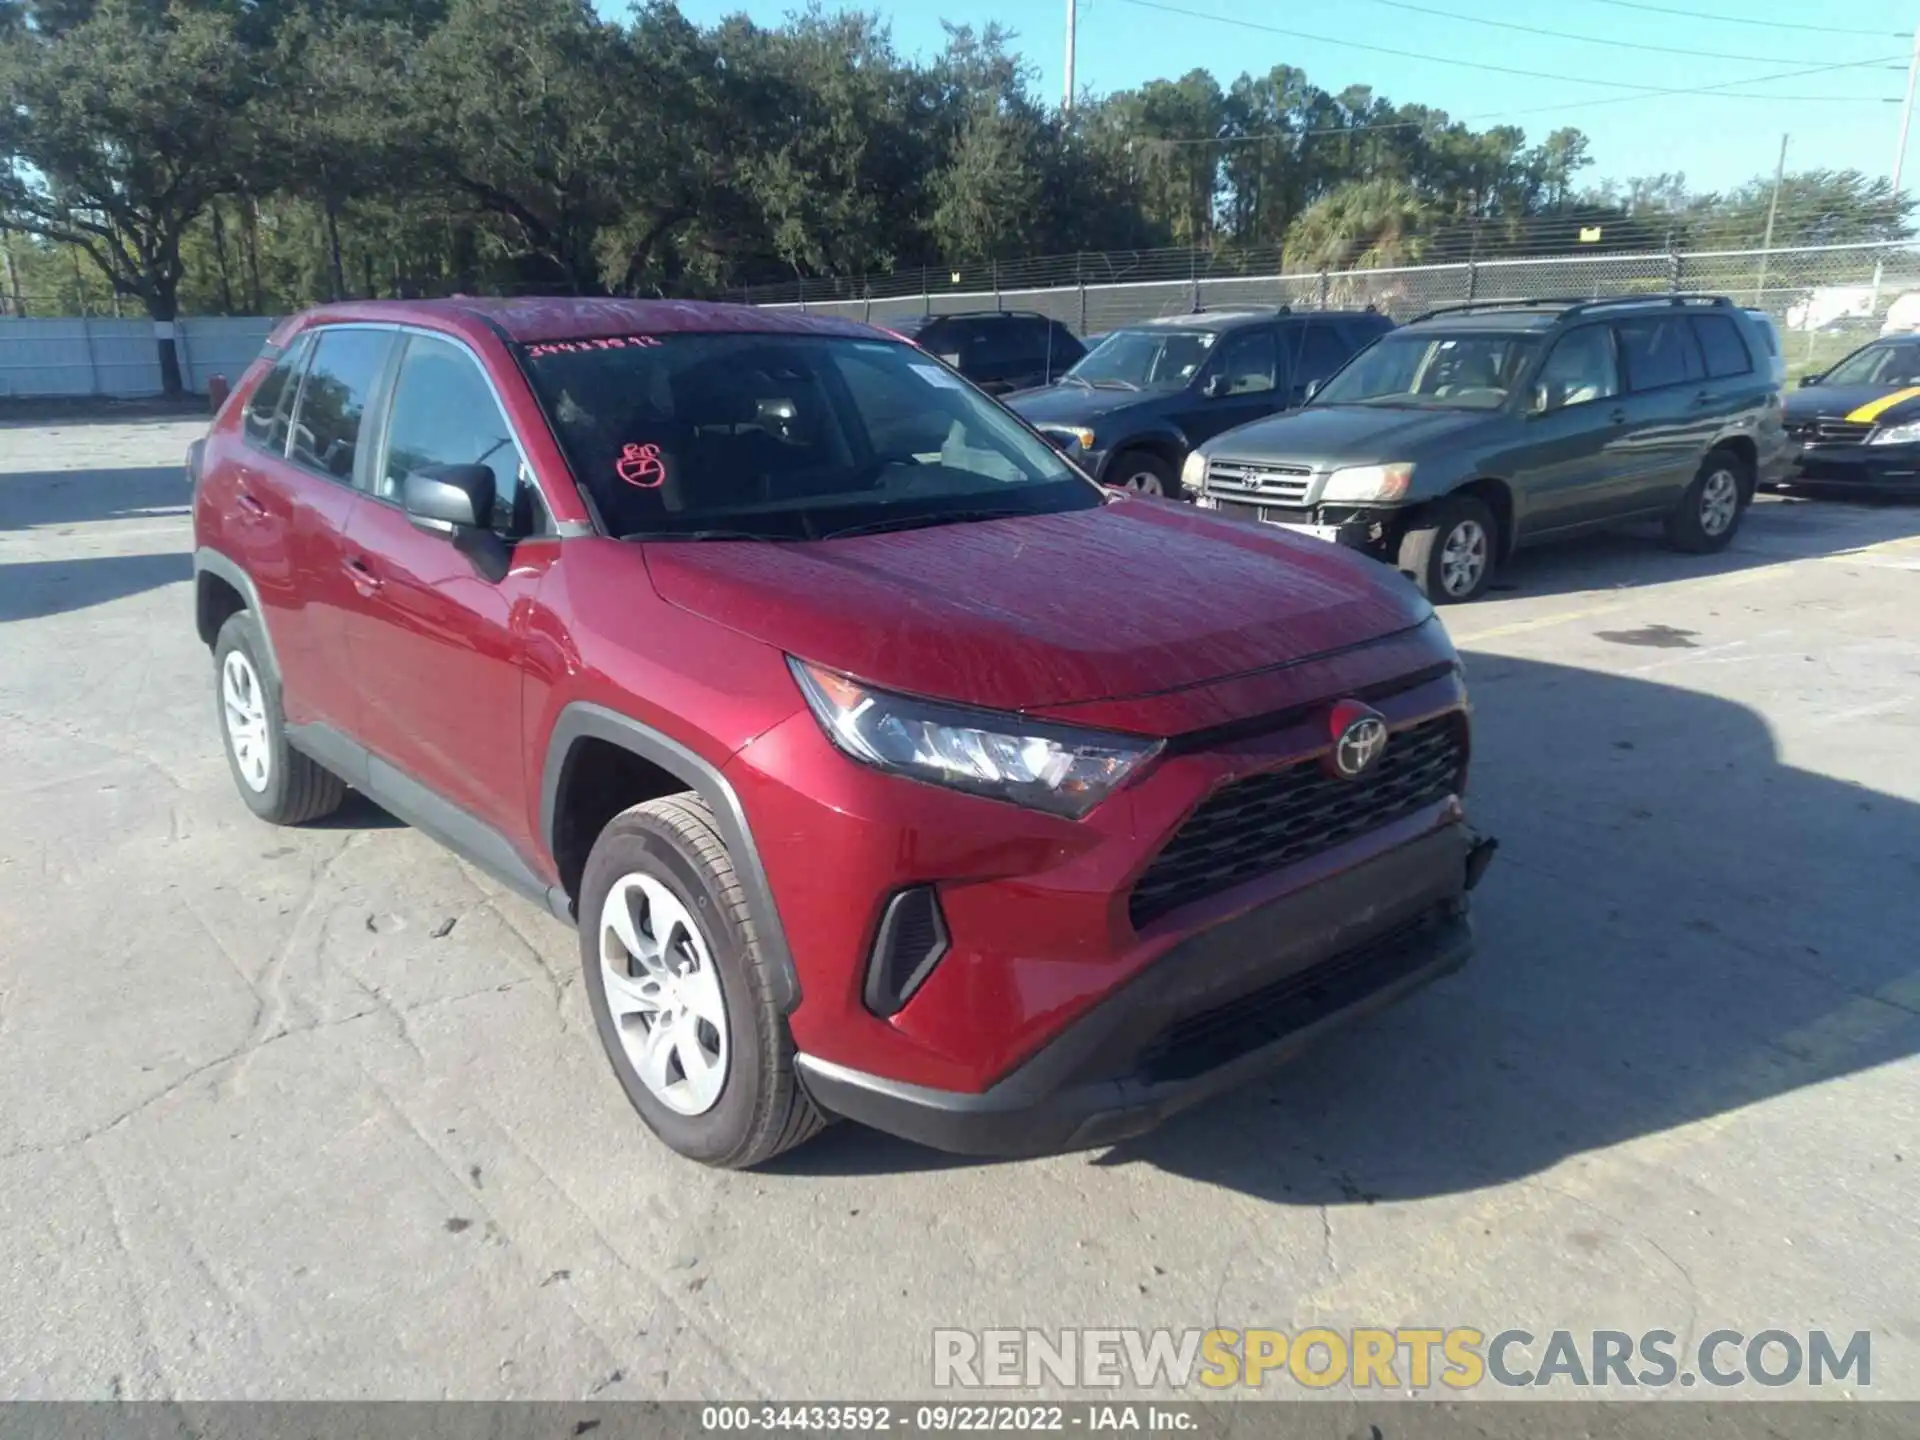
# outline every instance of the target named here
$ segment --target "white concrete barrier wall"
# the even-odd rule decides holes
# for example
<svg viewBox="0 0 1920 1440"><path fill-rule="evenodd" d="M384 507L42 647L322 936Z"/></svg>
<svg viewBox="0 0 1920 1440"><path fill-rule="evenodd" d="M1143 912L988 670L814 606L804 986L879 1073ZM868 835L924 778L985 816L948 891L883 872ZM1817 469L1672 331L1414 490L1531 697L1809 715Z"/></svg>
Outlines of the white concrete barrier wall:
<svg viewBox="0 0 1920 1440"><path fill-rule="evenodd" d="M162 387L153 322L144 319L0 317L0 396L135 398L160 394ZM235 381L257 355L276 321L270 317L199 317L176 322L175 337L187 389L203 393L210 377L219 373Z"/></svg>

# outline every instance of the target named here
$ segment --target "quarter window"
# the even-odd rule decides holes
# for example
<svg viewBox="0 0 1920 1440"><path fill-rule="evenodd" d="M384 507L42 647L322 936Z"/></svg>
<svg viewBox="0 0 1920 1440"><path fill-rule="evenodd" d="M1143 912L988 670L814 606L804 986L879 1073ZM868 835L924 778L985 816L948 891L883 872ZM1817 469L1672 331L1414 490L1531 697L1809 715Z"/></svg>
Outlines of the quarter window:
<svg viewBox="0 0 1920 1440"><path fill-rule="evenodd" d="M388 359L394 336L392 331L356 328L321 331L315 343L314 358L301 388L290 453L294 460L333 478L352 482L365 405Z"/></svg>
<svg viewBox="0 0 1920 1440"><path fill-rule="evenodd" d="M277 361L250 398L244 416L244 433L249 442L275 454L285 454L289 430L289 419L299 386L299 380L311 350L310 338L302 335Z"/></svg>
<svg viewBox="0 0 1920 1440"><path fill-rule="evenodd" d="M1753 369L1752 358L1734 322L1723 315L1695 315L1692 319L1693 328L1704 356L1708 376L1714 378L1728 377L1751 373Z"/></svg>
<svg viewBox="0 0 1920 1440"><path fill-rule="evenodd" d="M1624 319L1614 323L1628 387L1637 392L1702 379L1706 372L1685 316L1677 314Z"/></svg>
<svg viewBox="0 0 1920 1440"><path fill-rule="evenodd" d="M539 530L542 511L525 459L476 360L458 344L417 334L408 338L396 381L384 457L376 483L376 494L398 503L407 473L433 465L484 465L492 471L496 483L492 527L505 538L517 538Z"/></svg>

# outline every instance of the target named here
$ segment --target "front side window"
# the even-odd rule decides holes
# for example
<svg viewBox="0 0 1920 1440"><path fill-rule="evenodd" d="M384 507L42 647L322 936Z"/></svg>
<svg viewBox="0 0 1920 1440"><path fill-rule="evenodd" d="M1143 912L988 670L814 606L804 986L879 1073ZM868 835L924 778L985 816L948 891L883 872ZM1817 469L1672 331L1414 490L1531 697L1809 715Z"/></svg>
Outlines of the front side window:
<svg viewBox="0 0 1920 1440"><path fill-rule="evenodd" d="M1572 330L1555 343L1534 383L1533 409L1537 412L1548 412L1617 396L1620 390L1612 336L1606 326L1594 325Z"/></svg>
<svg viewBox="0 0 1920 1440"><path fill-rule="evenodd" d="M525 346L526 368L571 465L613 534L629 537L792 540L828 538L851 529L889 528L1097 507L1103 494L1012 417L911 346L848 337L766 334L682 334Z"/></svg>
<svg viewBox="0 0 1920 1440"><path fill-rule="evenodd" d="M1206 330L1179 330L1145 327L1112 331L1067 373L1065 380L1099 388L1138 390L1174 390L1186 387L1207 361L1220 337L1217 332Z"/></svg>
<svg viewBox="0 0 1920 1440"><path fill-rule="evenodd" d="M1647 316L1617 321L1614 325L1628 385L1632 390L1641 391L1703 379L1706 371L1685 316L1675 315Z"/></svg>
<svg viewBox="0 0 1920 1440"><path fill-rule="evenodd" d="M313 357L300 392L290 454L294 460L331 478L352 481L366 403L387 362L395 333L389 330L346 328L319 331Z"/></svg>
<svg viewBox="0 0 1920 1440"><path fill-rule="evenodd" d="M279 358L249 399L243 419L245 437L251 443L276 455L283 455L286 450L292 409L311 349L311 337L302 335Z"/></svg>
<svg viewBox="0 0 1920 1440"><path fill-rule="evenodd" d="M1229 396L1269 392L1276 388L1277 353L1274 331L1262 327L1229 336L1222 344L1216 372L1225 381L1216 393Z"/></svg>
<svg viewBox="0 0 1920 1440"><path fill-rule="evenodd" d="M1422 334L1412 327L1385 335L1336 374L1315 399L1313 404L1362 404L1394 407L1494 409L1504 405L1539 345L1538 337L1531 332Z"/></svg>
<svg viewBox="0 0 1920 1440"><path fill-rule="evenodd" d="M461 346L445 340L417 335L408 337L396 379L384 457L376 483L376 493L387 500L401 501L406 474L431 465L484 465L492 471L496 485L492 527L504 538L517 538L537 531L542 510L525 459L476 360Z"/></svg>
<svg viewBox="0 0 1920 1440"><path fill-rule="evenodd" d="M1909 344L1885 344L1870 346L1853 354L1835 366L1824 378L1823 383L1833 385L1908 385L1920 378L1920 346Z"/></svg>

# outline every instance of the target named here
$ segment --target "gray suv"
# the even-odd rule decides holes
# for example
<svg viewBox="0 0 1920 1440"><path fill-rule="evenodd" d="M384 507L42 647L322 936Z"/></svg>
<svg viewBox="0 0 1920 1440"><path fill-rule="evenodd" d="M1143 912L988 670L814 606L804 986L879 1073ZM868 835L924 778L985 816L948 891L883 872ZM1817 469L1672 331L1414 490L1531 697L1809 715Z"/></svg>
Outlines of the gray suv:
<svg viewBox="0 0 1920 1440"><path fill-rule="evenodd" d="M1729 543L1758 484L1775 482L1791 464L1781 393L1764 336L1743 309L1724 297L1673 296L1470 303L1436 310L1378 339L1325 383L1302 409L1226 431L1189 456L1182 483L1195 502L1365 550L1405 571L1434 603L1469 601L1484 591L1495 566L1517 547L1642 519L1662 519L1669 543L1681 550L1710 553Z"/></svg>

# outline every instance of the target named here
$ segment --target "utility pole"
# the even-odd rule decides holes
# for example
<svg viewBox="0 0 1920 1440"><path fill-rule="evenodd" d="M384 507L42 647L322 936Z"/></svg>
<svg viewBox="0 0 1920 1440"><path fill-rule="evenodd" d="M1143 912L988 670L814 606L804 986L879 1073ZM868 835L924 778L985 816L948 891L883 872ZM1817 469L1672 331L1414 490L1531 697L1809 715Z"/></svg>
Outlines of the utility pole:
<svg viewBox="0 0 1920 1440"><path fill-rule="evenodd" d="M1754 295L1755 308L1761 307L1770 251L1772 244L1780 192L1782 187L1789 135L1783 134L1766 224Z"/></svg>
<svg viewBox="0 0 1920 1440"><path fill-rule="evenodd" d="M1901 218L1900 201L1902 176L1916 89L1916 80L1920 78L1920 25L1916 25L1908 69L1890 185L1891 219L1897 221ZM1878 303L1883 275L1883 260L1876 259L1872 295L1872 313L1878 314Z"/></svg>
<svg viewBox="0 0 1920 1440"><path fill-rule="evenodd" d="M1077 0L1066 0L1066 32L1064 66L1063 112L1070 113L1074 105L1075 91L1077 12ZM1916 56L1920 58L1920 31L1916 31ZM1910 73L1909 97L1911 101L1911 77Z"/></svg>

